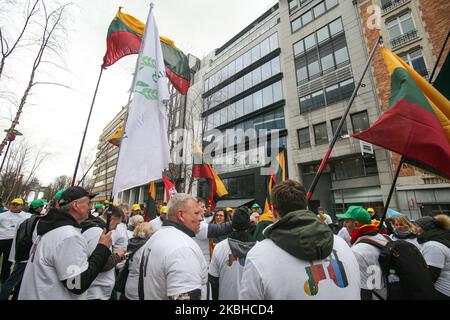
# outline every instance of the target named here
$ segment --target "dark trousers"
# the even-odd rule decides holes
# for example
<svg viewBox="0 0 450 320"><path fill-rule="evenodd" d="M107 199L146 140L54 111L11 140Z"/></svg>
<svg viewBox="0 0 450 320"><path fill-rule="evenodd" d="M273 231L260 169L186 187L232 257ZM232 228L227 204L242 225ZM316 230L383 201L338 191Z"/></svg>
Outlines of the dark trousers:
<svg viewBox="0 0 450 320"><path fill-rule="evenodd" d="M8 299L14 289L14 293L13 300L17 300L18 295L20 287L20 286L23 276L27 263L25 262L23 263L15 263L12 273L3 285L0 294L0 300L8 300Z"/></svg>
<svg viewBox="0 0 450 320"><path fill-rule="evenodd" d="M9 276L11 271L11 267L12 263L10 262L9 261L9 257L13 239L8 239L6 240L0 240L0 256L2 256L2 264L1 268L0 281L2 285L5 283Z"/></svg>

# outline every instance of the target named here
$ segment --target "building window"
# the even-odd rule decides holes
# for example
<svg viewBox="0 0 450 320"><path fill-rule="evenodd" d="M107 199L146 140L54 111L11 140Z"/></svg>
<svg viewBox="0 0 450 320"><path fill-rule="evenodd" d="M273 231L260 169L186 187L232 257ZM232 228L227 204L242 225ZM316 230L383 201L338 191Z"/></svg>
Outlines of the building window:
<svg viewBox="0 0 450 320"><path fill-rule="evenodd" d="M345 120L339 136L338 139L341 139L349 137L347 127L346 121ZM333 133L333 137L335 133L341 120L341 118L336 118L338 119L331 120L331 124Z"/></svg>
<svg viewBox="0 0 450 320"><path fill-rule="evenodd" d="M244 75L244 76L237 79L236 80L205 99L205 105L209 109L214 107L253 87L275 75L279 74L281 71L280 64L280 60L279 55L263 65ZM208 106L206 102L209 101Z"/></svg>
<svg viewBox="0 0 450 320"><path fill-rule="evenodd" d="M234 60L224 67L218 70L207 79L206 78L204 88L206 92L218 85L222 82L231 77L245 68L256 62L265 56L279 47L278 42L278 37L276 32Z"/></svg>
<svg viewBox="0 0 450 320"><path fill-rule="evenodd" d="M296 132L298 132L298 136L299 146L300 149L309 147L311 146L310 137L309 127L305 127L307 128L300 129Z"/></svg>
<svg viewBox="0 0 450 320"><path fill-rule="evenodd" d="M297 0L289 0L289 11L291 12L296 9L298 8L298 4Z"/></svg>
<svg viewBox="0 0 450 320"><path fill-rule="evenodd" d="M325 106L325 100L323 90L319 90L311 94L300 98L300 113L303 113L311 111L322 107Z"/></svg>
<svg viewBox="0 0 450 320"><path fill-rule="evenodd" d="M415 29L414 23L409 10L401 15L387 22L387 26L389 33L391 39L394 39L411 31Z"/></svg>
<svg viewBox="0 0 450 320"><path fill-rule="evenodd" d="M355 134L365 130L369 128L369 121L367 111L363 111L363 112L356 113L351 115L351 120L353 129L353 133Z"/></svg>
<svg viewBox="0 0 450 320"><path fill-rule="evenodd" d="M346 42L345 35L341 33L342 29L342 22L340 18L301 40L293 45L297 78L298 83L306 82L350 63L350 60Z"/></svg>
<svg viewBox="0 0 450 320"><path fill-rule="evenodd" d="M229 197L255 197L255 188L254 175L244 175L246 176L241 176L221 179L223 182L227 189Z"/></svg>
<svg viewBox="0 0 450 320"><path fill-rule="evenodd" d="M417 38L417 31L413 20L410 11L408 11L387 22L386 23L389 33L392 47L394 48L407 42Z"/></svg>
<svg viewBox="0 0 450 320"><path fill-rule="evenodd" d="M378 175L376 160L373 156L373 158L358 158L344 159L334 162L334 171L332 177L333 180L344 180L354 178L374 175Z"/></svg>
<svg viewBox="0 0 450 320"><path fill-rule="evenodd" d="M426 64L423 55L422 50L418 48L410 52L400 56L404 61L408 63L411 67L421 75L425 77L429 76L428 75L428 72Z"/></svg>
<svg viewBox="0 0 450 320"><path fill-rule="evenodd" d="M303 13L303 15L291 21L291 26L292 32L295 32L315 19L316 19L332 8L337 5L337 0L327 0L321 2L317 5L311 9ZM295 1L289 3L291 7L291 4L297 8L297 4ZM303 3L307 1L302 1ZM289 10L292 12L292 9Z"/></svg>
<svg viewBox="0 0 450 320"><path fill-rule="evenodd" d="M316 18L320 16L324 13L325 13L326 9L325 8L325 2L323 2L319 4L313 8L314 16Z"/></svg>
<svg viewBox="0 0 450 320"><path fill-rule="evenodd" d="M328 143L328 136L327 131L326 122L319 124L313 126L314 130L315 142L316 145Z"/></svg>

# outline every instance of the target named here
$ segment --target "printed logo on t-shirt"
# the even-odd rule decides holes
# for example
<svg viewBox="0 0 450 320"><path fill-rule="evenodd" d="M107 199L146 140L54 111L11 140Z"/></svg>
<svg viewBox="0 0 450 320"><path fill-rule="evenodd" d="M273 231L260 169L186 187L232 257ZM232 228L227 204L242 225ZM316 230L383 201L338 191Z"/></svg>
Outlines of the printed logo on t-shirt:
<svg viewBox="0 0 450 320"><path fill-rule="evenodd" d="M304 285L305 293L309 296L314 296L318 294L319 290L319 282L323 280L330 279L335 283L337 287L342 288L346 288L348 285L348 281L343 264L339 258L335 249L333 251L329 258L326 259L324 263L315 265L311 264L310 266L305 268L308 278ZM328 266L326 268L328 272L328 277L326 274L324 264L328 262Z"/></svg>
<svg viewBox="0 0 450 320"><path fill-rule="evenodd" d="M241 258L235 256L231 254L229 254L228 257L228 259L226 263L226 266L231 267L237 260L239 263L243 268L245 266L245 262L246 258L245 257L241 257Z"/></svg>

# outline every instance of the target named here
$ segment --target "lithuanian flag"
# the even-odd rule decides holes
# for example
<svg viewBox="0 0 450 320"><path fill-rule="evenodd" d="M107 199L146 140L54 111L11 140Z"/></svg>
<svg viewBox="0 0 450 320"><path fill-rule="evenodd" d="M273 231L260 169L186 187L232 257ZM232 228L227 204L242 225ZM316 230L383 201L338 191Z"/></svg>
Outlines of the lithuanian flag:
<svg viewBox="0 0 450 320"><path fill-rule="evenodd" d="M216 194L221 197L228 195L228 191L220 178L209 164L205 164L201 161L195 161L192 170L192 178L205 178L210 180L211 182L210 194L208 200L211 205L214 210L215 204L214 197ZM197 144L195 147L195 152L194 157L198 160L201 156L202 152L200 147Z"/></svg>
<svg viewBox="0 0 450 320"><path fill-rule="evenodd" d="M125 14L121 12L121 8L120 7L109 27L107 37L107 51L104 58L103 68L109 67L123 57L131 54L135 54L139 53L145 26L142 22L130 15Z"/></svg>
<svg viewBox="0 0 450 320"><path fill-rule="evenodd" d="M145 24L133 17L121 12L121 7L109 27L107 38L107 51L104 58L104 62L102 66L105 68L113 64L126 55L135 54L139 53L143 35L144 35ZM177 48L172 40L164 37L160 37L166 71L167 76L174 87L183 95L187 93L190 83L190 71L187 56L181 50Z"/></svg>
<svg viewBox="0 0 450 320"><path fill-rule="evenodd" d="M145 221L149 221L155 218L156 218L156 200L155 183L153 180L150 184L149 191L149 195L147 201L145 219Z"/></svg>
<svg viewBox="0 0 450 320"><path fill-rule="evenodd" d="M114 134L113 134L108 138L108 142L116 146L120 147L120 144L123 132L123 126L125 125L121 124L117 129Z"/></svg>
<svg viewBox="0 0 450 320"><path fill-rule="evenodd" d="M266 192L266 198L264 210L263 212L266 213L271 210L271 196L273 187L282 182L286 180L286 170L285 151L282 149L274 160L274 163L271 164L271 168L273 169L273 174L269 177L268 186Z"/></svg>
<svg viewBox="0 0 450 320"><path fill-rule="evenodd" d="M394 53L385 48L381 48L382 55L391 77L391 88L390 107L370 128L352 136L358 139L380 146L404 156L407 162L420 168L441 176L450 180L450 102L437 90Z"/></svg>

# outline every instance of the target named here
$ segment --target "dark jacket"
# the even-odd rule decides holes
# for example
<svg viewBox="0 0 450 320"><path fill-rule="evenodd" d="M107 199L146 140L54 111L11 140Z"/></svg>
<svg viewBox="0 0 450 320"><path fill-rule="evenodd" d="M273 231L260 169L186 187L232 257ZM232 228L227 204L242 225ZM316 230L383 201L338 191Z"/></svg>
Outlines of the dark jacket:
<svg viewBox="0 0 450 320"><path fill-rule="evenodd" d="M332 252L334 240L333 233L329 227L320 221L314 213L308 210L299 210L287 214L264 230L264 236L273 241L278 246L298 259L309 261L322 260L328 257Z"/></svg>

